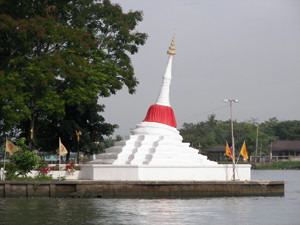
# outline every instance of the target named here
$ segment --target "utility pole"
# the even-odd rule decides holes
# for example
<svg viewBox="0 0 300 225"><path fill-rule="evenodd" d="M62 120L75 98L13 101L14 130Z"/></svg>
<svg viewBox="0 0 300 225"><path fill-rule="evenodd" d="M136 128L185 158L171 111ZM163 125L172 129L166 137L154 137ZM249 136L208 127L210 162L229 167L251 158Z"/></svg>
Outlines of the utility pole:
<svg viewBox="0 0 300 225"><path fill-rule="evenodd" d="M262 145L261 143L260 150L260 157L259 162L261 162L261 155L262 149Z"/></svg>
<svg viewBox="0 0 300 225"><path fill-rule="evenodd" d="M238 103L238 100L236 99L225 99L224 102L229 102L230 104L230 112L231 128L232 144L232 152L233 158L232 156L233 170L233 181L235 181L235 158L234 160L235 156L235 150L234 139L233 126L232 111L232 102Z"/></svg>
<svg viewBox="0 0 300 225"><path fill-rule="evenodd" d="M258 134L259 126L257 123L257 127L256 140L256 155L255 162L257 162L257 157L258 143Z"/></svg>

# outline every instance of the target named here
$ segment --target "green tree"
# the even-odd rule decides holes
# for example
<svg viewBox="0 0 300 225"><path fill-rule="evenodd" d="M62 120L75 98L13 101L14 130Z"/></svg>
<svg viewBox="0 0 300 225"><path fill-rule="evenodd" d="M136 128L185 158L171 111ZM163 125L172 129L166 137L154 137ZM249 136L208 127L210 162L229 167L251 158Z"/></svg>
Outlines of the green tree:
<svg viewBox="0 0 300 225"><path fill-rule="evenodd" d="M263 146L263 152L267 152L266 147L268 145L276 140L300 140L300 121L280 121L275 117L260 124L253 120L246 122L241 122L233 121L236 153L238 154L244 141L246 141L248 155L255 155L256 145L257 125L259 126L258 141L258 147ZM230 120L226 121L221 121L215 120L215 115L208 116L208 120L204 122L199 122L195 124L191 123L184 123L182 129L180 129L180 133L183 137L183 141L191 143L192 146L197 147L200 142L203 149L209 148L218 145L225 145L225 141L228 141L229 145L231 145L231 127Z"/></svg>
<svg viewBox="0 0 300 225"><path fill-rule="evenodd" d="M296 124L288 130L288 132L287 136L289 140L300 140L300 121L295 121Z"/></svg>
<svg viewBox="0 0 300 225"><path fill-rule="evenodd" d="M217 124L216 115L214 114L212 114L208 116L208 122L207 120L208 127L212 136L212 139L215 140L215 128Z"/></svg>
<svg viewBox="0 0 300 225"><path fill-rule="evenodd" d="M0 6L0 124L2 128L2 137L9 132L26 134L27 139L32 143L45 128L42 124L51 124L53 130L69 122L73 124L64 129L68 130L63 141L67 142L74 138L74 128L83 129L90 127L86 134L90 134L92 130L98 129L89 125L81 128L78 120L70 122L68 109L75 109L74 113L81 113L81 109L94 104L94 108L100 107L97 102L99 96L107 97L117 92L126 84L130 93L134 93L137 83L129 55L137 53L139 46L145 43L147 35L136 31L136 26L142 19L142 11L131 11L125 14L119 5L113 4L108 0L97 1L91 0L63 0L51 0L31 1L13 0L11 1L1 1ZM115 126L105 124L103 118L99 118L99 123L103 122L102 130L98 131L100 135L110 134ZM30 140L31 130L33 130L36 138ZM60 135L61 130L56 130L56 136ZM96 138L90 138L92 143Z"/></svg>
<svg viewBox="0 0 300 225"><path fill-rule="evenodd" d="M58 147L58 138L61 137L63 143L68 150L67 159L71 151L76 152L78 147L80 151L89 154L102 152L104 149L102 145L98 145L104 140L103 135L109 136L117 126L105 123L104 118L99 114L104 111L104 106L96 104L80 104L82 105L68 106L66 108L66 112L65 116L58 120L53 119L51 120L48 118L44 120L40 119L37 124L37 130L40 131L36 133L37 146L39 146L45 151L54 153ZM81 132L79 143L77 139L76 130Z"/></svg>
<svg viewBox="0 0 300 225"><path fill-rule="evenodd" d="M9 158L11 165L8 166L8 175L7 173L8 179L10 179L20 175L24 177L25 176L26 177L29 172L35 168L39 164L40 158L37 154L28 150L28 146L25 143L25 138L22 138L16 142L17 147L18 145L19 151L16 152Z"/></svg>
<svg viewBox="0 0 300 225"><path fill-rule="evenodd" d="M276 117L272 117L274 118L271 118L267 121L264 122L259 125L259 129L265 133L271 136L276 136L276 128L279 122L279 121Z"/></svg>
<svg viewBox="0 0 300 225"><path fill-rule="evenodd" d="M282 121L278 123L275 129L275 134L279 139L284 140L300 140L299 136L300 132L300 121Z"/></svg>
<svg viewBox="0 0 300 225"><path fill-rule="evenodd" d="M218 123L218 121L214 121L214 117L208 117L208 121L204 122L200 122L196 124L190 123L184 123L182 129L180 129L180 132L183 137L183 141L186 142L190 143L193 147L197 148L200 144L203 148L207 148L212 146L216 144L215 137L215 129L217 129Z"/></svg>
<svg viewBox="0 0 300 225"><path fill-rule="evenodd" d="M215 139L216 143L224 145L226 141L231 142L231 124L230 120L226 121L219 121L217 124L215 131Z"/></svg>

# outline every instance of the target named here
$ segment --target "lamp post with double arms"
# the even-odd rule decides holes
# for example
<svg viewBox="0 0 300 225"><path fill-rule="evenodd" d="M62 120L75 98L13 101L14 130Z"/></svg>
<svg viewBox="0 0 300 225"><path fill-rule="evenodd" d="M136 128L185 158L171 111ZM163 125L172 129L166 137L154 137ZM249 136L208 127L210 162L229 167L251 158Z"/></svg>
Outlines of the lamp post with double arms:
<svg viewBox="0 0 300 225"><path fill-rule="evenodd" d="M233 102L237 103L240 102L236 99L225 99L224 102L229 102L230 104L230 115L231 125L231 129L232 145L232 154L233 158L232 156L233 168L233 181L235 181L235 149L234 140L233 127L232 110L232 104Z"/></svg>

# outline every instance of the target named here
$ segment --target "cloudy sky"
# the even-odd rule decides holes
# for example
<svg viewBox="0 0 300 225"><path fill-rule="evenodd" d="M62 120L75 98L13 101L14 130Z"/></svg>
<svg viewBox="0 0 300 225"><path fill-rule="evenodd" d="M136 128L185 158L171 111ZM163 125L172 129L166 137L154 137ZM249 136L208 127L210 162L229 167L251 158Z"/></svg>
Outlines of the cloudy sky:
<svg viewBox="0 0 300 225"><path fill-rule="evenodd" d="M276 117L280 120L300 120L300 0L294 0L151 0L112 0L112 2L120 4L124 11L135 10L142 10L144 14L144 20L138 25L138 30L147 33L149 37L145 45L141 47L136 55L132 56L132 60L136 76L140 83L135 94L130 96L126 87L115 95L106 99L102 98L98 101L106 106L104 116L108 122L120 125L115 133L123 136L130 134L130 129L143 120L150 105L155 103L158 96L168 58L166 53L176 27L176 55L173 61L173 76L171 84L171 105L174 111L179 129L184 122L193 122L206 121L209 114L216 114L216 119L224 121L230 119L230 111L229 104L222 101L227 98L238 99L239 103L233 105L233 118L239 122L254 119L261 123L272 117Z"/></svg>

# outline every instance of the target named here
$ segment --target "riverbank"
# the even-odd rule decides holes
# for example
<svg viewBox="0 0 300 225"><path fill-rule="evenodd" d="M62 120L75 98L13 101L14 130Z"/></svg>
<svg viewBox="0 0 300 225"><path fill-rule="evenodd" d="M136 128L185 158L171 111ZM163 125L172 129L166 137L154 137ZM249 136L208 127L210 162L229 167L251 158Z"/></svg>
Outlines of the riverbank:
<svg viewBox="0 0 300 225"><path fill-rule="evenodd" d="M251 168L254 170L300 170L300 161L280 161L278 162L257 163L253 163Z"/></svg>
<svg viewBox="0 0 300 225"><path fill-rule="evenodd" d="M44 197L57 198L64 197L83 198L143 198L147 199L156 198L191 198L214 197L230 197L234 196L238 197L243 196L284 196L284 181L228 181L224 182L218 181L189 181L191 182L183 181L154 182L146 181L77 181L32 181L28 182L20 181L2 181L0 184L0 198L33 197Z"/></svg>

